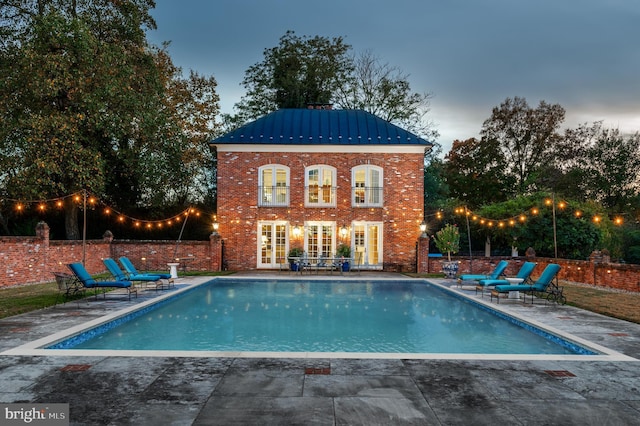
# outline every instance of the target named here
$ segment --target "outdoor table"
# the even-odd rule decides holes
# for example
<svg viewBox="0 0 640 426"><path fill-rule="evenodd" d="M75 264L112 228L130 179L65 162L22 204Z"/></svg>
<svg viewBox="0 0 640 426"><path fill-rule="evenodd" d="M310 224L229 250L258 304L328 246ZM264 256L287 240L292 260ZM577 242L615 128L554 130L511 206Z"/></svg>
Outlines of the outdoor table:
<svg viewBox="0 0 640 426"><path fill-rule="evenodd" d="M298 272L302 275L306 269L310 274L314 269L317 275L320 269L328 269L331 275L334 269L338 269L341 275L343 272L342 265L346 262L350 262L350 265L353 265L353 258L335 257L291 257L289 259L294 261L298 266Z"/></svg>
<svg viewBox="0 0 640 426"><path fill-rule="evenodd" d="M167 263L170 269L170 275L172 279L178 278L177 271L177 267L181 264L179 263Z"/></svg>
<svg viewBox="0 0 640 426"><path fill-rule="evenodd" d="M522 284L521 283L525 280L522 278L511 277L505 279L512 285ZM509 299L519 299L520 295L520 291L509 291L508 296Z"/></svg>

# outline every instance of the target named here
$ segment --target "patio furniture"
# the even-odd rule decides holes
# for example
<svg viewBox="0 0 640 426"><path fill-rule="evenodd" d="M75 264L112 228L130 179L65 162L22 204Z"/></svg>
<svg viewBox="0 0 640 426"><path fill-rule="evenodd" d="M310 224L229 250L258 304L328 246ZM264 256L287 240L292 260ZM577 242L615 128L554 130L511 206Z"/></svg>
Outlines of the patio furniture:
<svg viewBox="0 0 640 426"><path fill-rule="evenodd" d="M132 292L137 296L137 291L133 286L131 281L97 281L87 272L82 263L77 262L67 265L74 275L82 284L87 289L95 289L96 300L98 295L98 290L102 290L104 296L106 299L106 289L110 288L117 289L123 289L127 291L128 297L130 299Z"/></svg>
<svg viewBox="0 0 640 426"><path fill-rule="evenodd" d="M58 287L59 292L54 303L54 306L57 305L57 301L61 295L63 299L63 303L65 303L69 300L84 297L85 290L81 282L76 279L73 275L65 273L59 272L54 272L55 279Z"/></svg>
<svg viewBox="0 0 640 426"><path fill-rule="evenodd" d="M161 273L145 274L138 272L132 262L125 256L121 256L119 260L125 271L129 274L137 276L148 275L152 275L160 277L162 279L166 279L173 283L173 279L171 274L167 273Z"/></svg>
<svg viewBox="0 0 640 426"><path fill-rule="evenodd" d="M499 277L503 275L508 265L508 262L504 260L501 260L490 274L464 274L458 277L458 283L460 287L463 281L479 281L485 279L499 279Z"/></svg>
<svg viewBox="0 0 640 426"><path fill-rule="evenodd" d="M162 279L159 275L151 274L132 274L123 272L112 258L104 258L103 262L113 277L118 281L127 281L138 282L147 284L152 283L155 285L156 290L165 288L165 284L168 289L174 281L171 279Z"/></svg>
<svg viewBox="0 0 640 426"><path fill-rule="evenodd" d="M484 291L489 287L493 287L499 285L508 285L510 284L509 280L505 278L506 279L486 279L480 280L476 286L476 295L479 289L483 298ZM536 263L532 262L524 262L516 276L512 278L521 279L520 283L525 283L530 280L530 276L534 269L535 269Z"/></svg>
<svg viewBox="0 0 640 426"><path fill-rule="evenodd" d="M495 295L496 296L499 304L500 294L504 293L516 291L525 293L525 303L526 301L526 293L530 294L532 298L532 305L533 301L534 293L546 293L548 288L557 275L561 268L559 264L549 264L543 271L539 278L531 284L501 285L496 285L494 289L491 292L491 301Z"/></svg>

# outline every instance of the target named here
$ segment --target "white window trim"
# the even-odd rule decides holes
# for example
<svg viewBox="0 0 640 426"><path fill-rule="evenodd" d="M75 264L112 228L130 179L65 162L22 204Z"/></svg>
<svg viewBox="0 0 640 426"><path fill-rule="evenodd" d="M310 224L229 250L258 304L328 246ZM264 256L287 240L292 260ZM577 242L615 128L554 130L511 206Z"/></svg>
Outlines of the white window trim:
<svg viewBox="0 0 640 426"><path fill-rule="evenodd" d="M261 220L257 222L257 227L256 262L256 267L259 269L272 269L278 266L277 264L262 264L261 261L262 240L261 237L262 236L261 231L263 225L277 226L278 225L284 225L286 229L285 231L286 235L285 248L285 260L288 253L290 242L289 233L290 235L290 222L283 220ZM274 260L277 262L277 259ZM272 246L273 248L273 241Z"/></svg>
<svg viewBox="0 0 640 426"><path fill-rule="evenodd" d="M364 165L360 165L352 168L351 181L352 192L351 197L351 203L354 208L382 207L384 204L384 169L378 166L368 164ZM368 202L369 197L366 191L365 192L365 202L361 203L356 203L355 191L356 183L356 172L365 169L365 191L368 188L373 188L371 185L369 171L372 170L377 170L379 173L380 179L378 187L380 191L378 202Z"/></svg>
<svg viewBox="0 0 640 426"><path fill-rule="evenodd" d="M352 244L352 254L355 259L355 226L364 226L365 228L371 225L376 225L379 229L378 243L379 263L373 264L369 263L369 253L365 244L364 256L362 260L363 262L361 266L365 269L381 270L383 268L384 260L384 223L380 221L353 221L352 226L351 238Z"/></svg>
<svg viewBox="0 0 640 426"><path fill-rule="evenodd" d="M335 254L335 250L337 249L337 234L336 236L337 229L335 221L306 221L304 228L305 230L303 238L303 247L304 251L308 253L308 234L307 230L312 226L316 226L320 227L327 226L331 227L331 241L332 251L331 255Z"/></svg>
<svg viewBox="0 0 640 426"><path fill-rule="evenodd" d="M311 207L309 208L320 207L336 207L337 203L337 185L336 187L337 179L337 169L332 166L324 164L314 164L305 168L305 207ZM327 169L331 171L332 180L332 184L330 189L331 193L330 192L331 201L327 203L318 201L317 203L313 203L309 202L309 171L318 169Z"/></svg>
<svg viewBox="0 0 640 426"><path fill-rule="evenodd" d="M290 169L288 166L280 164L266 164L258 168L258 206L273 206L277 207L288 206L290 205ZM263 192L265 185L263 181L263 171L266 169L273 169L273 175L275 178L277 169L284 169L286 173L285 200L279 204L277 201L267 202L263 199ZM272 197L276 198L276 194L272 194ZM273 182L268 185L269 186L273 186Z"/></svg>

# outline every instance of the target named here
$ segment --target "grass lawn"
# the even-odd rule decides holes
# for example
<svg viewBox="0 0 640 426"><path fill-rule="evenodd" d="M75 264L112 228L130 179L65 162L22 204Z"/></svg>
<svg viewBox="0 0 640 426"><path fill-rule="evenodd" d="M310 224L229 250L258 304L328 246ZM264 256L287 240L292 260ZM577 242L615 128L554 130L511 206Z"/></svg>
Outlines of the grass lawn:
<svg viewBox="0 0 640 426"><path fill-rule="evenodd" d="M640 293L620 292L586 285L563 282L561 280L560 285L564 287L564 294L567 296L567 304L602 314L608 316L617 318L640 324Z"/></svg>
<svg viewBox="0 0 640 426"><path fill-rule="evenodd" d="M640 324L640 293L619 292L608 289L573 283L561 282L569 305L575 306L590 311ZM26 285L0 289L0 318L3 318L42 308L53 306L58 296L58 288L55 282L50 283ZM229 273L193 272L185 275L220 275ZM442 277L441 274L432 276Z"/></svg>
<svg viewBox="0 0 640 426"><path fill-rule="evenodd" d="M62 297L59 293L56 281L48 283L23 285L14 286L6 288L0 288L0 318L4 318L35 310L53 306L56 302L56 298L59 298L58 303L62 302ZM204 272L188 272L183 276L190 276L203 275L212 276L229 274L226 272L222 273ZM95 275L95 279L105 278L109 275ZM87 295L91 294L87 291Z"/></svg>

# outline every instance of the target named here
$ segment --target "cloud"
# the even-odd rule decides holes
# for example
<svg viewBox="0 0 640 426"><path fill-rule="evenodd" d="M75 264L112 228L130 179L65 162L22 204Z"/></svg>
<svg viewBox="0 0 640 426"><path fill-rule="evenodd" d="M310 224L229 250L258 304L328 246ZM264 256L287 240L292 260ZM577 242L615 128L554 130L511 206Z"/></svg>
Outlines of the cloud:
<svg viewBox="0 0 640 426"><path fill-rule="evenodd" d="M454 139L465 139L476 135L493 108L509 97L524 97L532 107L541 100L562 105L567 111L567 125L587 121L603 120L627 132L640 130L638 125L640 90L638 79L640 72L640 2L617 0L583 0L576 2L549 0L528 1L520 0L395 0L391 2L372 2L368 0L327 0L320 2L292 0L184 0L180 2L159 2L153 14L158 22L158 30L150 33L151 40L157 44L164 40L172 40L169 50L177 65L216 77L223 111L228 112L243 94L241 83L245 70L262 59L263 50L277 45L280 37L289 29L300 35L343 36L356 52L370 50L383 60L409 74L413 90L433 93L431 118L437 123L443 146Z"/></svg>

